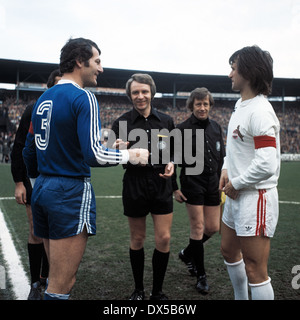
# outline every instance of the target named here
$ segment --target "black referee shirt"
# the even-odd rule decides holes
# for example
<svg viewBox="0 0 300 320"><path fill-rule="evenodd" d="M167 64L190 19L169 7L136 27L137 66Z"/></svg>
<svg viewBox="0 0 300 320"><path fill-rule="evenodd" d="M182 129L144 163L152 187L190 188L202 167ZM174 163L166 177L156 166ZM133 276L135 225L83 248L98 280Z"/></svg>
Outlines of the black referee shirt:
<svg viewBox="0 0 300 320"><path fill-rule="evenodd" d="M182 132L184 135L184 129L193 129L192 138L192 151L194 155L196 152L196 129L204 129L204 169L202 174L207 175L212 175L216 173L220 176L224 158L225 154L225 149L223 140L222 135L222 131L221 127L217 122L213 120L208 118L205 120L199 120L192 114L189 118L177 126ZM184 156L183 158L182 165L178 165L183 169L188 166L184 161ZM185 140L183 135L183 144Z"/></svg>
<svg viewBox="0 0 300 320"><path fill-rule="evenodd" d="M27 176L27 172L25 164L23 160L22 152L25 145L25 143L30 124L32 111L34 104L27 106L23 114L16 134L14 143L13 148L11 154L11 172L15 183L20 182L24 182L28 179Z"/></svg>
<svg viewBox="0 0 300 320"><path fill-rule="evenodd" d="M150 153L149 162L146 167L153 167L157 168L162 167L164 168L166 164L162 159L162 149L165 153L170 152L169 157L172 162L174 158L173 153L172 143L170 138L163 134L159 137L156 132L151 142L151 131L153 135L153 129L160 129L158 130L166 129L170 132L175 128L173 120L170 116L158 111L157 109L151 108L151 111L148 117L146 118L139 113L134 107L131 111L125 113L115 121L112 126L112 129L116 135L116 139L121 138L125 141L129 141L128 149L135 145L136 143L140 141L139 137L131 141L128 136L132 130L137 129L143 129L147 136L147 141L144 142L148 145L138 145L142 148L148 149ZM120 132L120 128L122 130L119 126L120 121L125 121L127 124L127 130ZM128 164L122 166L126 168L135 167L138 165L134 165L128 162ZM153 152L159 159L159 161L151 161L151 157L154 157ZM156 162L153 165L152 162Z"/></svg>

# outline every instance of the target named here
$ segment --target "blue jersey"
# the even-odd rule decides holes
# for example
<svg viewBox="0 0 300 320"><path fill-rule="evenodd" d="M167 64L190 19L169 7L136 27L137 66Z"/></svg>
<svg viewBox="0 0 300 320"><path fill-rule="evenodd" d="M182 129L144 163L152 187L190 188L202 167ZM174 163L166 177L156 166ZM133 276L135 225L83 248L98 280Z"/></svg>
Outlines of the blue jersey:
<svg viewBox="0 0 300 320"><path fill-rule="evenodd" d="M24 148L23 155L28 171L30 177L36 176L35 171L45 175L54 175L74 177L90 177L90 167L115 165L119 163L127 163L129 155L127 150L122 151L105 148L100 142L101 126L99 108L95 95L87 90L83 89L74 82L67 80L60 80L58 84L45 92L38 100L34 108L32 115L32 125ZM37 163L35 158L35 148L36 149ZM33 140L34 140L36 148L34 146Z"/></svg>

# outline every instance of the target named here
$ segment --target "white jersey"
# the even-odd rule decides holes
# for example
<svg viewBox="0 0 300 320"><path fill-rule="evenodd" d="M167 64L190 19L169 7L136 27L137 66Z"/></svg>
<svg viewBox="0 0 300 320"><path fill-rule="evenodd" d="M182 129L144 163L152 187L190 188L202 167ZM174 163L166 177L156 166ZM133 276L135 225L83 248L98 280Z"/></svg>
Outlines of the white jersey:
<svg viewBox="0 0 300 320"><path fill-rule="evenodd" d="M272 107L268 100L262 95L255 96L255 98L243 101L240 99L236 102L235 110L232 115L228 126L226 155L224 162L223 169L227 169L229 179L236 190L249 189L266 189L276 187L278 182L280 167L280 124Z"/></svg>

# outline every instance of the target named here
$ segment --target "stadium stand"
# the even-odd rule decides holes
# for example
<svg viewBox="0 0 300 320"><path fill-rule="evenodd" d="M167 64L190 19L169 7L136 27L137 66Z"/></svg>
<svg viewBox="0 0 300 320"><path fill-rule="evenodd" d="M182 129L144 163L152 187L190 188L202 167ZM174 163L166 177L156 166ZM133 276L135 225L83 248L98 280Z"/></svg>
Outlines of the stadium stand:
<svg viewBox="0 0 300 320"><path fill-rule="evenodd" d="M133 73L140 72L149 73L155 80L159 94L153 101L153 106L172 116L176 125L189 117L189 112L184 105L190 91L197 87L205 86L213 93L215 100L215 105L210 115L215 120L222 126L225 139L226 140L228 122L238 95L232 93L229 78L225 76L191 75L130 70L106 69L104 73L99 78L97 88L93 88L101 109L101 117L102 127L109 129L115 119L132 107L125 93L124 87L127 80ZM14 135L18 127L23 112L28 104L34 102L46 89L45 83L50 72L58 66L54 64L50 64L0 59L0 83L14 83L16 86L15 90L0 89L0 159L5 160L3 151L7 152L7 145L11 149L13 145ZM273 83L273 90L270 99L281 125L281 153L286 154L300 154L299 146L300 134L300 79L275 79ZM286 101L282 99L284 95L293 98ZM4 140L6 135L8 139Z"/></svg>
<svg viewBox="0 0 300 320"><path fill-rule="evenodd" d="M299 143L300 139L300 115L299 102L287 102L285 108L285 113L282 112L280 103L271 102L281 123L281 153L300 153ZM2 153L4 142L4 134L7 133L10 138L10 145L12 148L13 139L23 112L28 104L34 102L36 98L35 96L31 97L28 94L26 100L20 100L17 104L13 98L8 98L3 102L0 113L0 124L5 123L1 128L0 149L0 153ZM126 111L133 107L126 97L114 96L106 96L97 96L101 110L101 117L102 127L108 129L112 126L113 121ZM189 116L189 112L185 106L185 100L178 100L175 110L172 105L172 99L155 99L153 104L156 108L161 110L168 114L173 118L175 123L177 124L183 121ZM211 118L215 120L222 126L224 136L226 141L228 123L234 105L234 101L228 101L216 100L215 106L211 112Z"/></svg>

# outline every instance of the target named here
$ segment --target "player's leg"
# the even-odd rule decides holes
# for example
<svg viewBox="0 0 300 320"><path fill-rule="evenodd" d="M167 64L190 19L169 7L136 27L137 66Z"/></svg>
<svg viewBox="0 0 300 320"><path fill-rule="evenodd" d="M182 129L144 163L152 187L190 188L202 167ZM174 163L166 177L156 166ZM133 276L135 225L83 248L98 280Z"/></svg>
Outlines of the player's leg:
<svg viewBox="0 0 300 320"><path fill-rule="evenodd" d="M130 232L130 248L134 250L139 250L144 247L144 243L146 236L146 216L144 217L140 217L136 218L132 217L128 217L128 220Z"/></svg>
<svg viewBox="0 0 300 320"><path fill-rule="evenodd" d="M186 202L186 207L190 225L190 232L189 243L187 247L183 249L179 252L179 257L187 266L188 270L192 276L197 276L197 269L195 265L194 257L194 248L193 250L194 245L201 240L203 236L204 227L203 206L201 205L193 205ZM197 253L199 251L196 249Z"/></svg>
<svg viewBox="0 0 300 320"><path fill-rule="evenodd" d="M246 271L249 281L249 285L251 289L252 297L253 300L274 300L274 294L270 279L268 275L268 261L270 249L270 238L262 236L256 236L254 237L240 237L240 241L242 249L244 259L246 267Z"/></svg>
<svg viewBox="0 0 300 320"><path fill-rule="evenodd" d="M29 228L28 242L27 246L29 262L30 271L31 279L31 288L30 292L28 296L28 300L41 300L42 298L40 292L40 273L44 251L43 240L39 238L34 235L33 222L32 214L31 205L26 205L26 211L28 220Z"/></svg>
<svg viewBox="0 0 300 320"><path fill-rule="evenodd" d="M204 215L204 231L202 231L202 237L201 241L197 240L197 246L195 246L193 255L195 264L197 271L197 282L196 287L199 292L206 295L209 291L209 286L207 282L204 264L204 245L203 247L204 242L208 240L213 234L219 230L220 226L220 211L219 206L202 206L202 218Z"/></svg>
<svg viewBox="0 0 300 320"><path fill-rule="evenodd" d="M153 283L152 292L150 298L152 300L165 300L167 299L166 295L162 293L162 288L168 264L169 258L170 249L171 229L173 218L173 213L160 215L158 214L152 214L153 221L154 225L155 243L155 247L152 258L153 278Z"/></svg>
<svg viewBox="0 0 300 320"><path fill-rule="evenodd" d="M47 290L45 294L46 298L52 297L67 299L70 292L76 280L76 274L81 260L85 250L88 237L85 227L82 233L71 237L60 239L52 240L51 238L49 241L49 260L50 264L49 281Z"/></svg>
<svg viewBox="0 0 300 320"><path fill-rule="evenodd" d="M209 287L207 283L205 270L204 263L204 248L203 244L204 226L204 205L196 205L186 204L188 214L190 223L190 242L188 246L184 251L184 254L191 257L195 268L197 279L196 288L199 292L203 294L207 294L209 290Z"/></svg>
<svg viewBox="0 0 300 320"><path fill-rule="evenodd" d="M223 222L221 224L221 236L222 234L221 243L221 250L227 269L234 291L235 300L248 300L248 282L243 257L241 253L241 247L239 237L237 237L235 230L230 228Z"/></svg>
<svg viewBox="0 0 300 320"><path fill-rule="evenodd" d="M187 203L186 206L190 224L190 238L196 240L201 240L203 236L204 230L204 215L203 206L201 205L192 205Z"/></svg>
<svg viewBox="0 0 300 320"><path fill-rule="evenodd" d="M131 266L133 274L135 285L135 290L131 295L130 300L144 300L144 285L143 281L144 275L144 243L146 235L146 216L144 217L137 217L139 218L128 217L128 220L130 232L130 247L129 251Z"/></svg>
<svg viewBox="0 0 300 320"><path fill-rule="evenodd" d="M43 243L43 240L40 238L34 235L33 221L31 205L26 205L26 210L29 226L29 230L28 243L35 244L39 244Z"/></svg>
<svg viewBox="0 0 300 320"><path fill-rule="evenodd" d="M234 263L240 261L242 258L241 247L239 238L236 234L235 230L229 227L223 222L221 224L221 252L225 260L229 263Z"/></svg>
<svg viewBox="0 0 300 320"><path fill-rule="evenodd" d="M270 239L274 234L278 219L278 195L276 187L271 189L257 190L250 192L246 192L239 197L239 213L236 217L237 234L239 235L242 252L246 267L246 272L248 277L252 295L252 299L274 299L274 294L267 269L270 250Z"/></svg>
<svg viewBox="0 0 300 320"><path fill-rule="evenodd" d="M220 227L220 205L214 206L206 206L208 205L204 206L204 233L208 238L210 237L215 233L219 231Z"/></svg>
<svg viewBox="0 0 300 320"><path fill-rule="evenodd" d="M170 214L165 214L161 215L157 214L152 214L152 216L154 224L155 242L156 248L158 251L166 253L170 251L170 250L171 228L173 219L173 213L168 213Z"/></svg>
<svg viewBox="0 0 300 320"><path fill-rule="evenodd" d="M31 205L26 205L26 209L29 225L28 251L29 255L30 265L30 271L34 274L34 278L39 279L31 282L39 281L42 286L45 286L49 271L49 265L42 238L36 237L34 234L33 221L32 210ZM33 265L33 269L31 269L32 267Z"/></svg>
<svg viewBox="0 0 300 320"><path fill-rule="evenodd" d="M44 238L43 241L44 246L45 250L48 260L49 260L49 239Z"/></svg>
<svg viewBox="0 0 300 320"><path fill-rule="evenodd" d="M221 200L219 188L219 178L216 173L215 175L209 177L209 180L207 181L206 188L204 195L204 226L203 243L209 239L212 235L220 230L220 215L221 217L220 204Z"/></svg>

